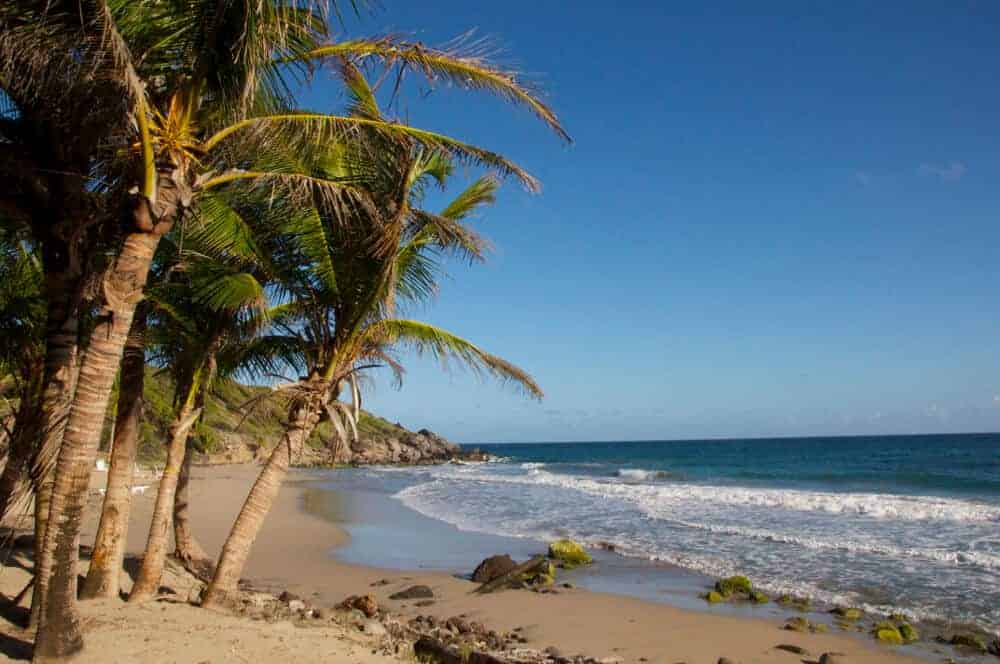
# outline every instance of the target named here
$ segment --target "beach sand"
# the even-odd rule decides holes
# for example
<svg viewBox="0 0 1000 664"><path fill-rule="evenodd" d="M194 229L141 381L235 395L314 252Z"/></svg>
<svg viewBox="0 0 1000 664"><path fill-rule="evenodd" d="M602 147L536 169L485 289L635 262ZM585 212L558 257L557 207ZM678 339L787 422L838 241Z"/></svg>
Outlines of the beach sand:
<svg viewBox="0 0 1000 664"><path fill-rule="evenodd" d="M382 607L406 617L421 614L445 618L461 614L500 632L518 629L532 648L554 647L567 656L582 654L598 658L615 657L627 662L714 664L722 655L742 664L815 662L825 652L843 653L844 661L854 664L927 662L862 639L839 634L813 634L784 631L779 621L727 616L579 589L559 589L559 594L508 591L482 596L469 594L475 584L440 572L403 572L340 562L330 557L331 550L347 540L346 532L327 521L307 514L301 507L303 491L309 484L309 474L293 472L278 498L254 548L244 574L258 590L291 591L317 606L333 606L352 594L374 593ZM360 662L393 661L373 653L371 640L337 627L301 629L289 623L266 624L205 611L180 603L152 603L138 607L112 602L97 605L85 603L87 650L80 662L253 662ZM194 532L209 554L217 554L259 468L249 466L197 467L193 473L191 504ZM155 489L135 498L127 551L141 554ZM388 599L389 595L412 584L426 584L434 590L435 604L425 607ZM0 583L7 596L24 584L26 572L5 567ZM80 541L90 543L96 529L96 515L90 515ZM798 645L809 651L806 657L774 648L780 644ZM9 642L4 651L17 650L17 644ZM94 512L100 505L98 497L91 501ZM470 569L479 561L469 560Z"/></svg>

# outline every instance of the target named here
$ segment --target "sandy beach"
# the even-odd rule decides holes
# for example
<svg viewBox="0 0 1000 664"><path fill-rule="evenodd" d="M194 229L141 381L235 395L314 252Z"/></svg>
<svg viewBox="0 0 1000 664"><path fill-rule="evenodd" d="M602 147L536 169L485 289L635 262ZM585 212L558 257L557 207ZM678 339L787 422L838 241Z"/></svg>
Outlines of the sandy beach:
<svg viewBox="0 0 1000 664"><path fill-rule="evenodd" d="M838 634L799 633L782 630L779 621L742 618L680 609L662 604L579 589L559 589L558 595L511 591L482 596L470 594L474 584L444 573L403 572L338 562L329 553L348 538L342 529L306 513L301 505L309 474L299 472L284 487L251 556L245 574L256 588L277 592L289 590L317 606L333 606L349 595L374 593L382 607L406 617L426 613L443 619L460 614L498 631L519 630L531 648L553 647L566 655L583 654L597 658L619 658L625 662L714 663L722 656L747 664L816 661L823 652L838 652L850 663L924 661L859 638ZM122 604L89 611L87 662L278 662L293 656L297 662L376 661L383 656L372 653L371 641L340 631L294 629L289 623L267 625L199 610L182 603L160 602L139 607ZM217 552L257 470L249 465L196 468L191 487L195 533L209 553ZM152 490L137 496L128 543L129 553L141 553L153 498ZM436 595L434 605L422 607L388 599L389 595L416 582L430 586ZM775 648L780 644L798 645L810 653L806 657ZM20 583L11 569L3 578L4 592ZM96 524L89 521L81 542L92 540Z"/></svg>

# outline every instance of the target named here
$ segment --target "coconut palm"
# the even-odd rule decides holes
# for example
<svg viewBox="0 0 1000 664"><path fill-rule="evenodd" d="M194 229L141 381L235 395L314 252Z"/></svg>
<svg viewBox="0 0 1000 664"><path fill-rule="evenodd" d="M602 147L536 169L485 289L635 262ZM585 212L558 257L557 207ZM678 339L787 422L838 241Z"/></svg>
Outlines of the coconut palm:
<svg viewBox="0 0 1000 664"><path fill-rule="evenodd" d="M111 387L158 242L190 208L192 200L202 192L240 180L292 185L311 194L321 190L332 206L351 198L345 182L322 181L293 172L245 170L245 157L279 143L329 141L364 126L389 134L406 134L422 144L517 175L531 186L535 182L518 167L496 154L433 133L389 123L326 115L289 105L289 80L304 72L307 64L331 56L319 50L326 38L328 2L302 3L199 2L167 5L159 2L39 2L7 2L0 6L0 48L5 59L4 81L23 80L27 89L39 80L56 80L64 71L47 63L71 60L96 68L81 80L111 89L117 102L99 110L118 119L111 132L98 134L101 151L87 155L86 178L102 182L111 200L125 202L107 208L129 210L112 224L121 238L97 289L98 324L81 359L72 402L56 462L49 513L53 527L45 530L37 573L43 613L36 646L36 660L63 656L82 647L75 607L76 536L87 481ZM498 77L471 58L465 61L442 51L440 60L463 66L467 74L454 78L465 85L502 91L522 89L513 77ZM364 56L403 62L417 52L374 41L363 45ZM442 67L437 59L420 65L430 75ZM336 54L351 55L346 45ZM517 100L534 99L527 91Z"/></svg>
<svg viewBox="0 0 1000 664"><path fill-rule="evenodd" d="M220 232L220 225L231 235L235 210L227 208L228 214L219 214L226 205L215 198L214 206L201 205L204 214L211 208L221 219L193 219L170 280L150 290L150 301L162 315L152 331L151 348L153 361L167 368L172 374L176 386L174 419L170 426L166 462L159 486L142 565L129 597L132 602L151 600L159 587L168 546L177 490L191 428L200 415L205 395L217 378L218 356L229 346L242 346L255 336L266 318L266 298L264 288L267 257L255 246L249 251L232 251L233 243L229 239L225 257L206 255L212 248L211 239Z"/></svg>
<svg viewBox="0 0 1000 664"><path fill-rule="evenodd" d="M366 192L366 202L352 209L349 218L320 200L296 219L284 278L292 298L272 312L271 331L246 350L249 355L257 352L255 346L295 348L299 354L290 364L304 373L304 377L279 389L290 396L289 423L282 440L274 447L225 542L214 576L203 598L203 607L223 607L230 602L249 552L292 461L323 417L329 418L342 442L355 424L360 404L357 376L362 371L379 363L401 368L391 351L405 345L447 361L451 360L521 386L527 393L540 398L542 392L526 372L451 333L425 323L392 317L398 299L422 301L436 289L434 251L457 251L475 259L482 258L486 243L462 222L474 208L492 201L497 182L492 176L479 180L438 215L417 207L429 180L443 185L451 171L451 161L445 152L428 149L409 137L389 136L379 132L361 132L356 140L315 156L314 168L330 177L344 177ZM351 113L356 117L382 123L375 96L358 69L345 61L340 67L351 97ZM351 407L337 400L344 387L350 387Z"/></svg>

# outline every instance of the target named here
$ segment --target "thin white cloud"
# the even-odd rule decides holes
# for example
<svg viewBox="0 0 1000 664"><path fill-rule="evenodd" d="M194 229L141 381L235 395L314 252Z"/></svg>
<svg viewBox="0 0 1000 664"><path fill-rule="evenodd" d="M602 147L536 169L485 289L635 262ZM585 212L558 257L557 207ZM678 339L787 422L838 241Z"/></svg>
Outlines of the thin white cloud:
<svg viewBox="0 0 1000 664"><path fill-rule="evenodd" d="M918 169L918 173L922 176L929 176L934 177L943 182L959 182L967 172L967 168L964 163L957 161L953 161L947 164L922 163Z"/></svg>
<svg viewBox="0 0 1000 664"><path fill-rule="evenodd" d="M872 184L874 177L870 172L864 171L856 171L854 175L855 175L855 180L862 186L866 187Z"/></svg>

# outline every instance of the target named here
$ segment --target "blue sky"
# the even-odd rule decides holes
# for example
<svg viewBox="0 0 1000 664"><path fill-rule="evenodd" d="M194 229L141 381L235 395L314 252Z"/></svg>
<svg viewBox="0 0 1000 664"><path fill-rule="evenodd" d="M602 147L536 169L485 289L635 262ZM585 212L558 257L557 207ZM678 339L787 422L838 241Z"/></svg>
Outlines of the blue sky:
<svg viewBox="0 0 1000 664"><path fill-rule="evenodd" d="M643 439L1000 430L1000 87L1000 6L987 2L700 3L507 1L498 3L384 1L380 11L347 23L347 34L401 33L437 45L474 27L501 46L500 61L515 65L543 87L576 142L567 148L528 113L482 95L437 88L424 98L409 94L398 109L410 122L503 151L543 180L544 192L530 196L512 182L476 224L498 247L488 265L452 265L437 302L413 315L441 325L530 370L548 394L541 404L462 372L443 373L430 361L409 357L406 385L398 392L383 375L368 392L366 407L411 427L429 427L459 442ZM335 82L319 81L313 95L315 104L334 107L341 101Z"/></svg>

